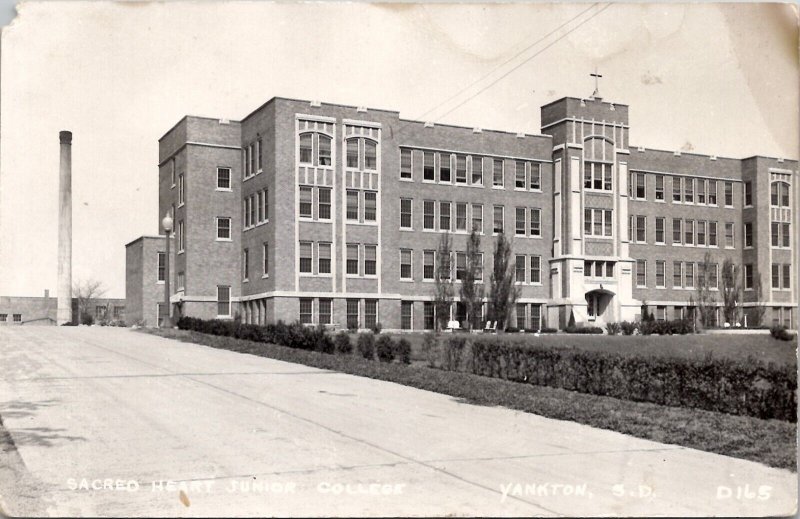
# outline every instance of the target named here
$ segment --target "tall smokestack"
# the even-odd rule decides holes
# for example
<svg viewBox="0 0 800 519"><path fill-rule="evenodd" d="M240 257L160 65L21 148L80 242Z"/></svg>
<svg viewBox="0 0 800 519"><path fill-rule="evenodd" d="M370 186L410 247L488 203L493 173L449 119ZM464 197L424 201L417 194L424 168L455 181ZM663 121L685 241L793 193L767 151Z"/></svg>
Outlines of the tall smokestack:
<svg viewBox="0 0 800 519"><path fill-rule="evenodd" d="M58 260L57 309L57 324L61 325L72 321L72 222L72 209L71 154L72 132L62 130L59 134L60 142L59 209Z"/></svg>

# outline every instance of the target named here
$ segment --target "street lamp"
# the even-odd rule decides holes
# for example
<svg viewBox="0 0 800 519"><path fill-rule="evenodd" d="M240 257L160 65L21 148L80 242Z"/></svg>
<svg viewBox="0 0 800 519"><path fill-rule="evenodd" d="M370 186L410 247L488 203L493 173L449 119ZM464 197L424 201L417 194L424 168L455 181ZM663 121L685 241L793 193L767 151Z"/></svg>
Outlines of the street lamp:
<svg viewBox="0 0 800 519"><path fill-rule="evenodd" d="M173 220L168 212L162 221L162 225L165 231L166 237L165 275L165 302L166 314L163 320L165 328L172 326L171 317L170 288L170 234L173 228Z"/></svg>

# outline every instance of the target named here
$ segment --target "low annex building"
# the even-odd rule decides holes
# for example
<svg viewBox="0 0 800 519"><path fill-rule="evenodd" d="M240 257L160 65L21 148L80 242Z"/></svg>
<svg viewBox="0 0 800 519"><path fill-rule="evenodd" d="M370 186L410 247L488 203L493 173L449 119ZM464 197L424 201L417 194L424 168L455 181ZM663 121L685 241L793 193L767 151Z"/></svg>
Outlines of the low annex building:
<svg viewBox="0 0 800 519"><path fill-rule="evenodd" d="M797 281L800 180L796 161L757 156L739 159L641 148L630 144L629 106L607 102L596 95L587 99L565 97L541 107L541 136L403 120L398 112L280 98L270 100L240 121L185 116L159 140L159 215L172 214L175 232L170 262L173 314L209 318L232 318L237 314L250 324L283 321L367 328L378 322L387 330L418 330L434 328L433 279L440 233L451 232L456 295L466 261L466 239L474 227L482 236L484 283L489 280L495 236L501 232L513 239L515 273L520 294L509 325L529 329L638 319L645 307L660 320L690 315L705 255L709 252L712 290L721 308L721 266L727 257L741 267L744 317L751 319L754 306L766 306L765 322L797 327L798 290ZM128 308L158 321L165 277L164 236L138 239L128 245ZM451 318L464 321L464 308L456 302Z"/></svg>

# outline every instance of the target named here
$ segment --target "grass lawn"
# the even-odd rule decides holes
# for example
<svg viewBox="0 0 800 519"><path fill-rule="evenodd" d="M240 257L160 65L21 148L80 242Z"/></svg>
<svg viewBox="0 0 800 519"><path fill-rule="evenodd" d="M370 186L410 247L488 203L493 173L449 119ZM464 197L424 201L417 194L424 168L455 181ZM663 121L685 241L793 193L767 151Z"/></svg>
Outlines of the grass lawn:
<svg viewBox="0 0 800 519"><path fill-rule="evenodd" d="M775 467L796 471L796 424L777 420L768 420L686 408L662 406L539 386L524 384L470 374L429 368L420 362L409 366L397 363L381 363L360 358L355 354L337 355L294 349L282 346L209 335L182 330L142 329L141 331L173 339L377 379L449 395L477 405L502 406L551 418L571 421L665 443L678 445L759 462ZM590 344L586 339L606 341L608 337L577 337L580 342ZM620 344L629 339L649 340L649 337L611 338ZM574 336L557 336L543 339L574 339ZM711 337L721 341L728 336Z"/></svg>
<svg viewBox="0 0 800 519"><path fill-rule="evenodd" d="M584 350L601 351L623 354L676 356L685 357L703 357L709 353L716 357L739 359L745 359L750 356L767 363L772 362L783 365L796 363L796 342L775 340L768 334L705 334L662 336L657 335L645 336L620 336L565 334L542 334L538 337L528 333L509 333L501 335L504 339L545 347L573 347ZM424 333L392 334L393 338L405 337L412 345L412 360L416 363L426 360L421 348ZM466 337L479 338L483 334L465 334ZM446 339L452 334L442 333L439 338Z"/></svg>

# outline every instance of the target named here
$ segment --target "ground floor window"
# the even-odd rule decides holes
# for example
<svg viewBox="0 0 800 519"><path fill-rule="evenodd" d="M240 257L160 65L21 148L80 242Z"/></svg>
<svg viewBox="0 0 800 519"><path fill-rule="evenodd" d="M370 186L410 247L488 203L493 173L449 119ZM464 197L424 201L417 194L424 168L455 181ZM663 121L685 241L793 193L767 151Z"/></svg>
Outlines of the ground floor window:
<svg viewBox="0 0 800 519"><path fill-rule="evenodd" d="M657 306L656 309L656 319L659 321L665 321L666 319L666 306Z"/></svg>
<svg viewBox="0 0 800 519"><path fill-rule="evenodd" d="M157 325L160 327L164 325L163 321L166 315L166 307L165 303L157 303L156 313L156 317Z"/></svg>
<svg viewBox="0 0 800 519"><path fill-rule="evenodd" d="M359 299L348 299L346 303L346 324L348 329L355 329L359 328Z"/></svg>
<svg viewBox="0 0 800 519"><path fill-rule="evenodd" d="M530 318L531 316L531 329L539 331L542 328L541 323L541 304L532 304L531 307Z"/></svg>
<svg viewBox="0 0 800 519"><path fill-rule="evenodd" d="M423 303L424 317L424 328L427 330L431 330L435 329L435 308L433 302L427 301Z"/></svg>
<svg viewBox="0 0 800 519"><path fill-rule="evenodd" d="M21 314L13 314L13 322L20 322L22 321Z"/></svg>
<svg viewBox="0 0 800 519"><path fill-rule="evenodd" d="M365 327L370 328L374 328L377 322L378 310L378 301L373 299L368 299L364 301L364 323Z"/></svg>
<svg viewBox="0 0 800 519"><path fill-rule="evenodd" d="M408 330L413 329L413 302L409 301L401 301L401 329Z"/></svg>
<svg viewBox="0 0 800 519"><path fill-rule="evenodd" d="M231 286L217 286L217 315L220 317L226 317L231 315L230 287Z"/></svg>
<svg viewBox="0 0 800 519"><path fill-rule="evenodd" d="M332 324L332 305L333 307L332 299L326 298L324 299L319 299L319 305L318 312L319 318L318 320L319 324Z"/></svg>
<svg viewBox="0 0 800 519"><path fill-rule="evenodd" d="M526 327L526 304L522 303L516 303L516 312L517 328L520 330L524 330Z"/></svg>
<svg viewBox="0 0 800 519"><path fill-rule="evenodd" d="M301 298L299 303L300 305L300 309L299 316L301 324L311 324L313 321L313 299L309 298Z"/></svg>

